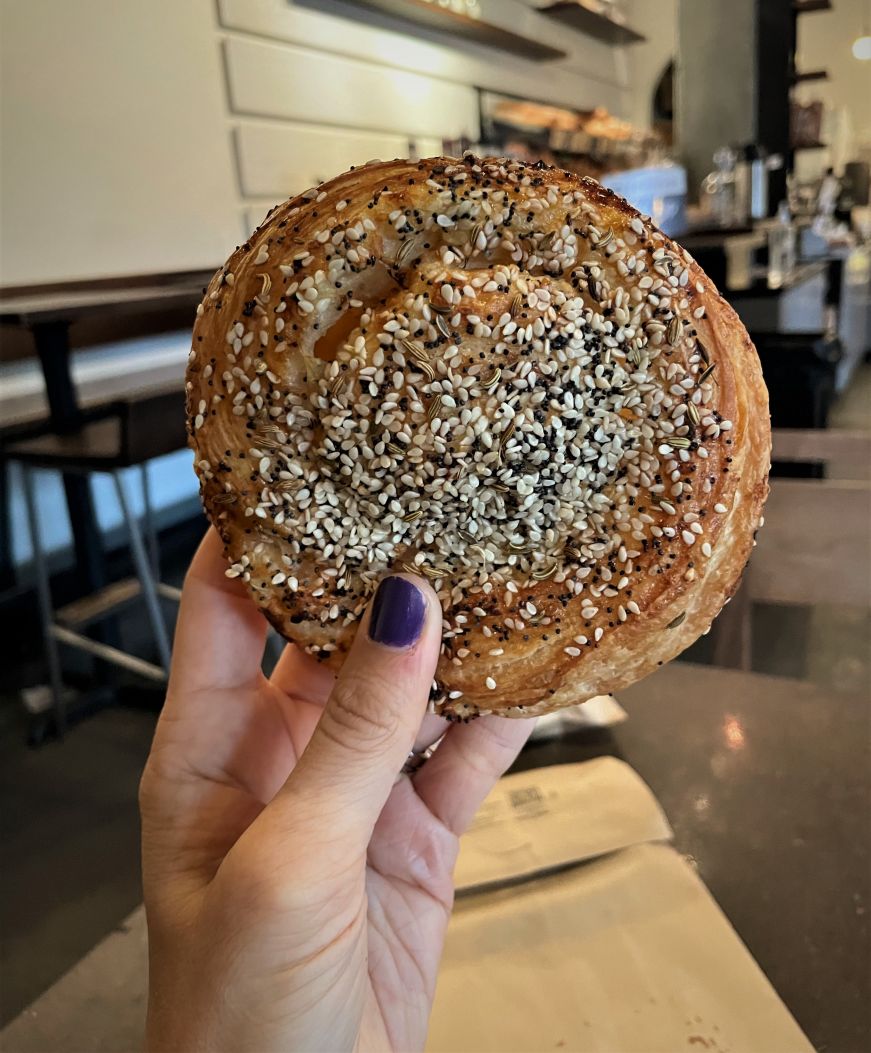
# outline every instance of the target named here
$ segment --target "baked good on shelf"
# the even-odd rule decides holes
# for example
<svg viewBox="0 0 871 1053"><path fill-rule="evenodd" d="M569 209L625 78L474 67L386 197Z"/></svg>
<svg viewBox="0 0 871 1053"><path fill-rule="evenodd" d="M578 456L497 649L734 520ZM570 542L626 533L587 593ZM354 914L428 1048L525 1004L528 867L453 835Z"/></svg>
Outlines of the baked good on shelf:
<svg viewBox="0 0 871 1053"><path fill-rule="evenodd" d="M755 351L740 321L691 257L621 199L596 183L546 166L470 156L366 164L276 207L214 277L198 310L187 378L190 435L205 508L225 542L231 576L241 577L275 628L338 669L377 581L390 570L412 570L430 579L444 606L444 642L432 694L433 709L458 719L486 712L526 717L624 687L676 655L702 634L733 592L750 552L767 489L770 447L767 395Z"/></svg>

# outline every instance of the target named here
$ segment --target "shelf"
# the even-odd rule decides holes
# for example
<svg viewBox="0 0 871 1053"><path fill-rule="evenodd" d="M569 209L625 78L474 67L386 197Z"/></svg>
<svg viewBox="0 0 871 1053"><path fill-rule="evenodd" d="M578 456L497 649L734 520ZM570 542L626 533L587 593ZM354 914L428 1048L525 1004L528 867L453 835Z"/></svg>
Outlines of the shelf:
<svg viewBox="0 0 871 1053"><path fill-rule="evenodd" d="M806 150L827 149L829 144L821 142L814 142L810 143L805 143L797 145L793 145L789 148L794 151Z"/></svg>
<svg viewBox="0 0 871 1053"><path fill-rule="evenodd" d="M519 35L502 27L438 5L430 0L345 0L349 5L377 12L402 21L414 27L423 27L451 34L455 38L496 48L529 59L540 61L567 57L566 52L529 37Z"/></svg>
<svg viewBox="0 0 871 1053"><path fill-rule="evenodd" d="M588 35L611 44L631 44L646 41L645 37L625 24L612 18L596 0L558 0L548 6L537 9L542 13Z"/></svg>
<svg viewBox="0 0 871 1053"><path fill-rule="evenodd" d="M816 70L799 73L797 71L792 77L793 84L824 80L828 79L829 75L827 70Z"/></svg>
<svg viewBox="0 0 871 1053"><path fill-rule="evenodd" d="M796 14L809 13L819 11L832 10L832 5L831 0L794 0L793 9Z"/></svg>

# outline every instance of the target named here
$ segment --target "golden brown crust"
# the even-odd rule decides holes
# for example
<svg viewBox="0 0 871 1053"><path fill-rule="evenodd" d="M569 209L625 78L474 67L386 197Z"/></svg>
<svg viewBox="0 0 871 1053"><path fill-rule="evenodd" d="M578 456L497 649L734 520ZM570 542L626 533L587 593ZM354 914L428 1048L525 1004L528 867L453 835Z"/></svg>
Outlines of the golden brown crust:
<svg viewBox="0 0 871 1053"><path fill-rule="evenodd" d="M198 311L187 381L190 431L205 509L226 543L231 575L241 576L276 629L337 669L353 638L358 618L381 575L393 567L417 568L432 580L444 605L445 639L433 694L434 709L459 719L485 711L524 717L621 688L678 654L704 632L734 590L751 549L767 490L770 444L767 396L756 353L740 321L694 261L622 200L596 183L550 168L469 156L367 164L276 208L214 278Z"/></svg>

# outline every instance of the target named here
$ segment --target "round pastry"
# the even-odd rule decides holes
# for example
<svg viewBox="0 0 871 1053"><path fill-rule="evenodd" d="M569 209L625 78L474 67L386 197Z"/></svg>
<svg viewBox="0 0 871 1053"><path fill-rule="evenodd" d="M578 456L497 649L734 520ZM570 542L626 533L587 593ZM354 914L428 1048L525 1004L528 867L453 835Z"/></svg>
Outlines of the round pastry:
<svg viewBox="0 0 871 1053"><path fill-rule="evenodd" d="M368 600L385 572L405 569L428 577L442 602L445 634L430 703L435 711L458 719L492 711L509 717L534 715L624 687L679 653L705 631L734 590L749 555L767 489L770 447L767 395L756 353L740 321L693 259L620 198L596 183L544 165L468 156L366 164L278 206L215 275L198 310L187 378L189 427L205 510L225 542L230 576L241 577L277 631L335 669L341 665Z"/></svg>

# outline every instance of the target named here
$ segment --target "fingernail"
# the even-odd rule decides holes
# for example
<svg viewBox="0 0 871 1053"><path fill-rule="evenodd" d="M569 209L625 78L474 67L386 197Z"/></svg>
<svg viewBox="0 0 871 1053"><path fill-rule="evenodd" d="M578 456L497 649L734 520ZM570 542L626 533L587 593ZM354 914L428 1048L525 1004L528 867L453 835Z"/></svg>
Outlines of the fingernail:
<svg viewBox="0 0 871 1053"><path fill-rule="evenodd" d="M382 580L374 597L368 631L371 639L378 643L397 648L408 647L417 641L423 629L426 615L426 601L424 595L414 584L399 576L390 576Z"/></svg>

